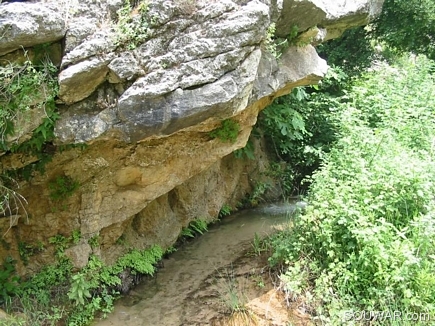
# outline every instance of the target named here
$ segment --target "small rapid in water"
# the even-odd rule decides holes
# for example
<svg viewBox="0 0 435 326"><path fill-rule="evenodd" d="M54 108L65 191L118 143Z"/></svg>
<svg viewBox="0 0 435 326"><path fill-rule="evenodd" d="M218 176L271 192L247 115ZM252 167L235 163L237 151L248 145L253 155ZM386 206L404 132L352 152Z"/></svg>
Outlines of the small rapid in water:
<svg viewBox="0 0 435 326"><path fill-rule="evenodd" d="M210 226L209 231L203 235L184 245L161 262L163 267L158 270L154 277L145 279L127 295L116 302L114 311L105 319L94 322L93 326L167 326L190 325L210 325L210 320L214 317L211 309L217 310L211 302L219 299L219 286L214 285L216 272L240 259L252 245L253 240L256 234L263 238L284 227L297 209L306 207L304 202L295 202L282 204L273 204L236 213L222 220L219 224Z"/></svg>

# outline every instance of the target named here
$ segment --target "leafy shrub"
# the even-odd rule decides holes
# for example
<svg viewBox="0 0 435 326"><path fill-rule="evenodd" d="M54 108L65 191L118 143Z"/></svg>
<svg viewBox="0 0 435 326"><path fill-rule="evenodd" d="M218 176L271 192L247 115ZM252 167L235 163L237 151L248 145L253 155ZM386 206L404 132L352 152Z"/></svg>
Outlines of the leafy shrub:
<svg viewBox="0 0 435 326"><path fill-rule="evenodd" d="M11 301L11 298L17 294L19 287L19 277L15 275L15 269L14 262L11 257L7 257L4 261L1 267L0 272L0 305L4 304Z"/></svg>
<svg viewBox="0 0 435 326"><path fill-rule="evenodd" d="M274 149L277 161L289 163L289 167L282 170L286 172L285 180L293 180L291 185L286 185L286 192L290 193L297 189L303 190L302 182L318 168L323 157L329 150L331 145L335 140L336 121L333 114L334 110L343 100L343 90L348 76L341 70L337 68L329 70L328 74L319 87L311 88L296 88L289 95L278 98L269 106L262 111L258 120L257 128L264 135L269 146Z"/></svg>
<svg viewBox="0 0 435 326"><path fill-rule="evenodd" d="M229 119L222 121L221 126L218 128L210 132L209 135L212 138L217 138L221 140L223 142L227 142L234 143L236 140L238 136L239 130L240 132L240 127L239 123L233 120Z"/></svg>
<svg viewBox="0 0 435 326"><path fill-rule="evenodd" d="M82 236L81 233L82 232L78 229L74 230L73 231L70 238L73 244L78 244Z"/></svg>
<svg viewBox="0 0 435 326"><path fill-rule="evenodd" d="M272 264L281 263L288 265L289 270L282 278L287 294L312 298L311 304L316 306L318 317L327 323L342 324L347 311L394 311L435 312L435 292L434 261L435 227L433 194L435 190L435 173L433 148L435 116L435 101L432 95L435 90L434 79L430 73L433 69L433 63L423 58L404 60L394 67L384 66L365 75L363 79L356 82L348 95L349 101L341 103L337 117L337 140L325 158L320 170L314 174L306 213L296 219L292 230L277 235L272 241L275 251L270 260ZM294 275L304 275L295 283Z"/></svg>
<svg viewBox="0 0 435 326"><path fill-rule="evenodd" d="M60 305L59 301L61 301L59 294L67 283L72 271L72 265L69 260L64 258L59 258L56 264L44 267L41 271L24 282L19 283L19 289L16 294L23 309L31 312L30 315L36 314L37 309L41 309L41 314L45 309L45 313L49 314L50 308L56 305ZM33 324L37 325L36 320L39 320L39 315ZM34 306L36 301L39 306Z"/></svg>
<svg viewBox="0 0 435 326"><path fill-rule="evenodd" d="M36 245L30 244L23 241L19 241L18 244L18 249L21 260L25 266L26 264L27 266L30 257L34 255L35 253L40 252L44 249L44 245L40 242Z"/></svg>
<svg viewBox="0 0 435 326"><path fill-rule="evenodd" d="M47 155L41 151L45 143L51 141L54 137L54 123L58 116L55 105L55 100L58 90L57 80L55 76L57 68L48 61L43 61L37 66L28 60L21 66L11 64L0 67L0 148L4 151L23 152L37 156L38 159L45 162L46 164L47 160L43 160ZM4 214L16 215L19 210L25 211L24 205L27 201L20 194L13 190L17 184L8 172L4 171L0 177L0 212ZM20 144L8 142L8 137L19 131L17 129L16 123L26 117L26 113L32 109L43 109L46 115L41 124L33 131L32 138Z"/></svg>
<svg viewBox="0 0 435 326"><path fill-rule="evenodd" d="M49 238L48 241L50 244L54 245L56 250L56 254L60 257L63 256L65 249L67 249L69 246L70 239L60 234L58 234L54 236Z"/></svg>
<svg viewBox="0 0 435 326"><path fill-rule="evenodd" d="M66 237L60 234L58 234L54 236L49 238L48 241L50 244L54 245L56 252L57 256L60 257L64 257L64 250L76 244L80 241L81 237L81 233L80 230L74 230L71 235L70 237Z"/></svg>
<svg viewBox="0 0 435 326"><path fill-rule="evenodd" d="M115 298L119 295L118 287L122 287L120 275L127 270L130 274L153 275L155 271L155 264L163 257L163 251L161 247L157 246L152 246L151 248L143 250L134 249L119 258L113 266L106 266L97 256L91 256L87 266L80 272L72 276L72 281L71 286L68 292L68 297L76 302L76 308L68 315L68 325L88 325L93 319L96 313L100 311L104 317L112 311Z"/></svg>
<svg viewBox="0 0 435 326"><path fill-rule="evenodd" d="M295 177L294 170L290 163L284 162L285 161L280 162L276 162L272 161L268 169L263 173L267 176L272 178L276 182L280 189L284 200L291 196L297 188L295 185Z"/></svg>
<svg viewBox="0 0 435 326"><path fill-rule="evenodd" d="M72 281L70 290L68 292L68 298L75 301L77 305L84 305L85 303L85 298L91 298L90 287L90 286L86 281L84 275L80 273L73 275L71 278Z"/></svg>

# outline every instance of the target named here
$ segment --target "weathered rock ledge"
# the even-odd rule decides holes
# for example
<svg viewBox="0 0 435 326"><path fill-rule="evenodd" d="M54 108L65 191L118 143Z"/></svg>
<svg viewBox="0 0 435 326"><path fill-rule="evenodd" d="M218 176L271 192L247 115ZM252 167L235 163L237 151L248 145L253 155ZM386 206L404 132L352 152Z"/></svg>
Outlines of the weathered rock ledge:
<svg viewBox="0 0 435 326"><path fill-rule="evenodd" d="M258 166L234 160L229 154L245 145L259 112L276 97L290 92L293 87L315 83L326 74L327 64L317 54L313 45L288 47L278 60L265 50L269 25L276 22L276 36L286 37L296 25L302 37L307 30L313 43L338 36L347 28L366 23L381 10L382 0L336 1L332 4L325 0L244 0L150 1L146 15L148 27L141 44L120 44L116 25L117 11L124 5L122 0L82 1L67 1L68 6L59 6L57 1L37 1L0 4L0 61L19 56L14 51L44 43L61 41L63 52L60 64L58 104L60 119L55 123L56 144L87 143L86 150L72 149L56 153L43 175L35 174L30 182L21 182L19 191L28 201L26 209L30 219L21 218L3 238L9 249L0 248L0 259L11 254L17 257L19 241L46 244L48 238L59 233L69 235L74 230L80 230L83 236L81 242L67 251L77 266L84 266L92 250L86 240L96 235L100 236L100 248L94 250L110 262L125 249L114 244L121 236L127 237L131 246L144 247L154 243L170 247L183 227L196 218L214 219L224 202L235 203L250 186L250 175ZM48 184L58 176L66 176L80 182L79 190L59 204L50 199ZM209 137L208 133L219 126L221 121L230 117L240 124L240 132L235 143L226 143ZM2 158L3 168L23 166L34 160L5 154ZM28 271L35 270L52 260L52 251L48 250L36 256ZM9 226L9 220L2 218L0 222L2 235ZM129 15L134 19L140 18L134 9Z"/></svg>

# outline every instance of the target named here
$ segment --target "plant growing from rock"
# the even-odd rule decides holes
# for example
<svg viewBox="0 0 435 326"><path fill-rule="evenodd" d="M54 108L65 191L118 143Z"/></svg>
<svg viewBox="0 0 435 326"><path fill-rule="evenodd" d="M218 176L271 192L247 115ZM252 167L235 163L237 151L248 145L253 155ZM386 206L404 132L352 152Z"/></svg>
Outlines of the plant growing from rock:
<svg viewBox="0 0 435 326"><path fill-rule="evenodd" d="M88 244L92 247L90 248L94 249L98 248L100 244L99 243L99 235L97 234L93 236L88 240Z"/></svg>
<svg viewBox="0 0 435 326"><path fill-rule="evenodd" d="M64 252L65 250L73 245L77 244L80 240L82 236L80 230L74 230L71 235L70 237L66 237L60 234L58 234L54 236L49 238L48 241L50 244L54 245L56 251L56 255L59 257L64 257ZM38 249L40 252L43 248L42 242L41 244L38 244Z"/></svg>
<svg viewBox="0 0 435 326"><path fill-rule="evenodd" d="M199 219L192 221L189 225L194 231L200 234L204 234L203 233L208 231L207 224L208 223L204 220L202 219Z"/></svg>
<svg viewBox="0 0 435 326"><path fill-rule="evenodd" d="M0 148L4 151L10 150L12 152L24 152L37 156L40 160L44 155L41 151L44 143L50 140L54 137L54 121L58 118L54 100L58 90L57 81L55 77L57 70L55 66L48 61L41 61L40 65L36 66L30 60L26 60L23 65L18 65L10 64L0 67ZM5 171L0 177L0 214L5 215L7 214L12 215L17 214L20 209L27 215L25 208L26 201L24 197L14 190L17 185L11 174ZM25 121L31 118L26 115L30 110L42 110L47 115L42 121L41 125L34 130L31 139L20 144L8 142L8 138L13 135L18 131L16 125L19 120Z"/></svg>
<svg viewBox="0 0 435 326"><path fill-rule="evenodd" d="M50 112L54 103L54 98L57 94L57 82L55 75L57 68L47 61L40 66L34 66L30 60L27 60L22 66L11 64L0 67L0 147L4 150L10 149L6 143L7 137L15 132L15 124L20 114L22 114L32 109L39 108L43 108L45 112Z"/></svg>
<svg viewBox="0 0 435 326"><path fill-rule="evenodd" d="M74 180L70 177L66 176L58 176L54 181L50 182L48 186L50 190L50 194L49 195L52 200L57 201L63 200L73 195L74 192L78 189L80 185L78 181Z"/></svg>
<svg viewBox="0 0 435 326"><path fill-rule="evenodd" d="M289 34L286 38L278 37L275 36L276 31L276 27L275 22L269 25L264 43L265 45L265 49L277 59L279 59L287 48L292 45L303 46L297 42L297 38L299 30L298 25L293 25Z"/></svg>
<svg viewBox="0 0 435 326"><path fill-rule="evenodd" d="M70 239L60 234L58 234L54 236L49 238L48 241L50 244L54 245L56 251L56 255L59 257L60 257L64 256L64 252L69 246Z"/></svg>
<svg viewBox="0 0 435 326"><path fill-rule="evenodd" d="M118 21L115 27L117 36L116 43L119 46L132 50L145 41L148 36L149 28L149 24L147 15L148 9L148 1L142 0L136 7L132 8L129 0L124 0L124 6L117 11Z"/></svg>
<svg viewBox="0 0 435 326"><path fill-rule="evenodd" d="M239 123L231 119L227 119L222 121L221 126L209 132L209 136L212 138L217 138L221 140L223 142L234 143L236 140L238 136L239 130L240 132L240 127Z"/></svg>
<svg viewBox="0 0 435 326"><path fill-rule="evenodd" d="M201 236L204 232L208 231L207 222L204 220L200 219L196 219L196 220L190 222L188 226L182 229L181 233L181 237L188 237L192 238L196 236L197 234L201 234Z"/></svg>
<svg viewBox="0 0 435 326"><path fill-rule="evenodd" d="M245 146L246 147L244 147L233 152L234 156L239 159L241 159L246 158L251 160L255 160L255 149L253 141L249 138Z"/></svg>
<svg viewBox="0 0 435 326"><path fill-rule="evenodd" d="M82 238L81 231L78 229L74 230L73 231L70 238L73 244L78 244L81 238Z"/></svg>
<svg viewBox="0 0 435 326"><path fill-rule="evenodd" d="M44 246L42 242L40 242L36 245L31 244L23 241L19 241L18 244L19 255L24 265L27 265L29 261L29 258L35 254L44 250Z"/></svg>
<svg viewBox="0 0 435 326"><path fill-rule="evenodd" d="M232 210L230 205L226 204L224 204L221 208L219 212L218 217L220 218L230 215Z"/></svg>

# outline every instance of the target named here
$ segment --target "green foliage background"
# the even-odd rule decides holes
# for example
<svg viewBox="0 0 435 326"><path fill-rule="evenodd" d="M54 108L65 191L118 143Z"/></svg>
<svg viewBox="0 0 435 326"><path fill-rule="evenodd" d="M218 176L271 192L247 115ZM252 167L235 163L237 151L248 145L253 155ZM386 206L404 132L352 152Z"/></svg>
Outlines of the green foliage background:
<svg viewBox="0 0 435 326"><path fill-rule="evenodd" d="M434 143L435 139L435 85L432 73L435 64L424 57L407 57L393 65L383 63L353 82L352 87L337 101L336 111L331 113L335 122L335 139L330 149L324 156L319 170L314 173L308 199L310 204L306 212L296 220L292 229L275 237L272 242L275 250L271 258L271 264L283 263L289 267L283 277L287 293L294 296L303 295L315 307L316 317L328 323L339 325L350 321L344 319L347 311L389 311L435 312L435 268L434 257L435 231L433 195L435 191ZM390 324L389 320L383 320L382 325Z"/></svg>
<svg viewBox="0 0 435 326"><path fill-rule="evenodd" d="M435 2L431 0L385 0L381 14L373 24L372 34L374 37L383 41L393 48L399 51L425 54L431 59L435 59L435 44L434 40L435 30Z"/></svg>
<svg viewBox="0 0 435 326"><path fill-rule="evenodd" d="M281 170L281 175L274 174L274 179L284 180L283 188L286 195L303 192L307 189L306 179L319 167L322 159L336 139L336 117L334 113L338 105L343 99L350 78L340 67L332 67L325 78L318 86L295 88L291 94L278 98L260 114L257 126L257 133L262 134L276 155L277 161L287 162L286 168ZM274 168L275 172L280 171Z"/></svg>

